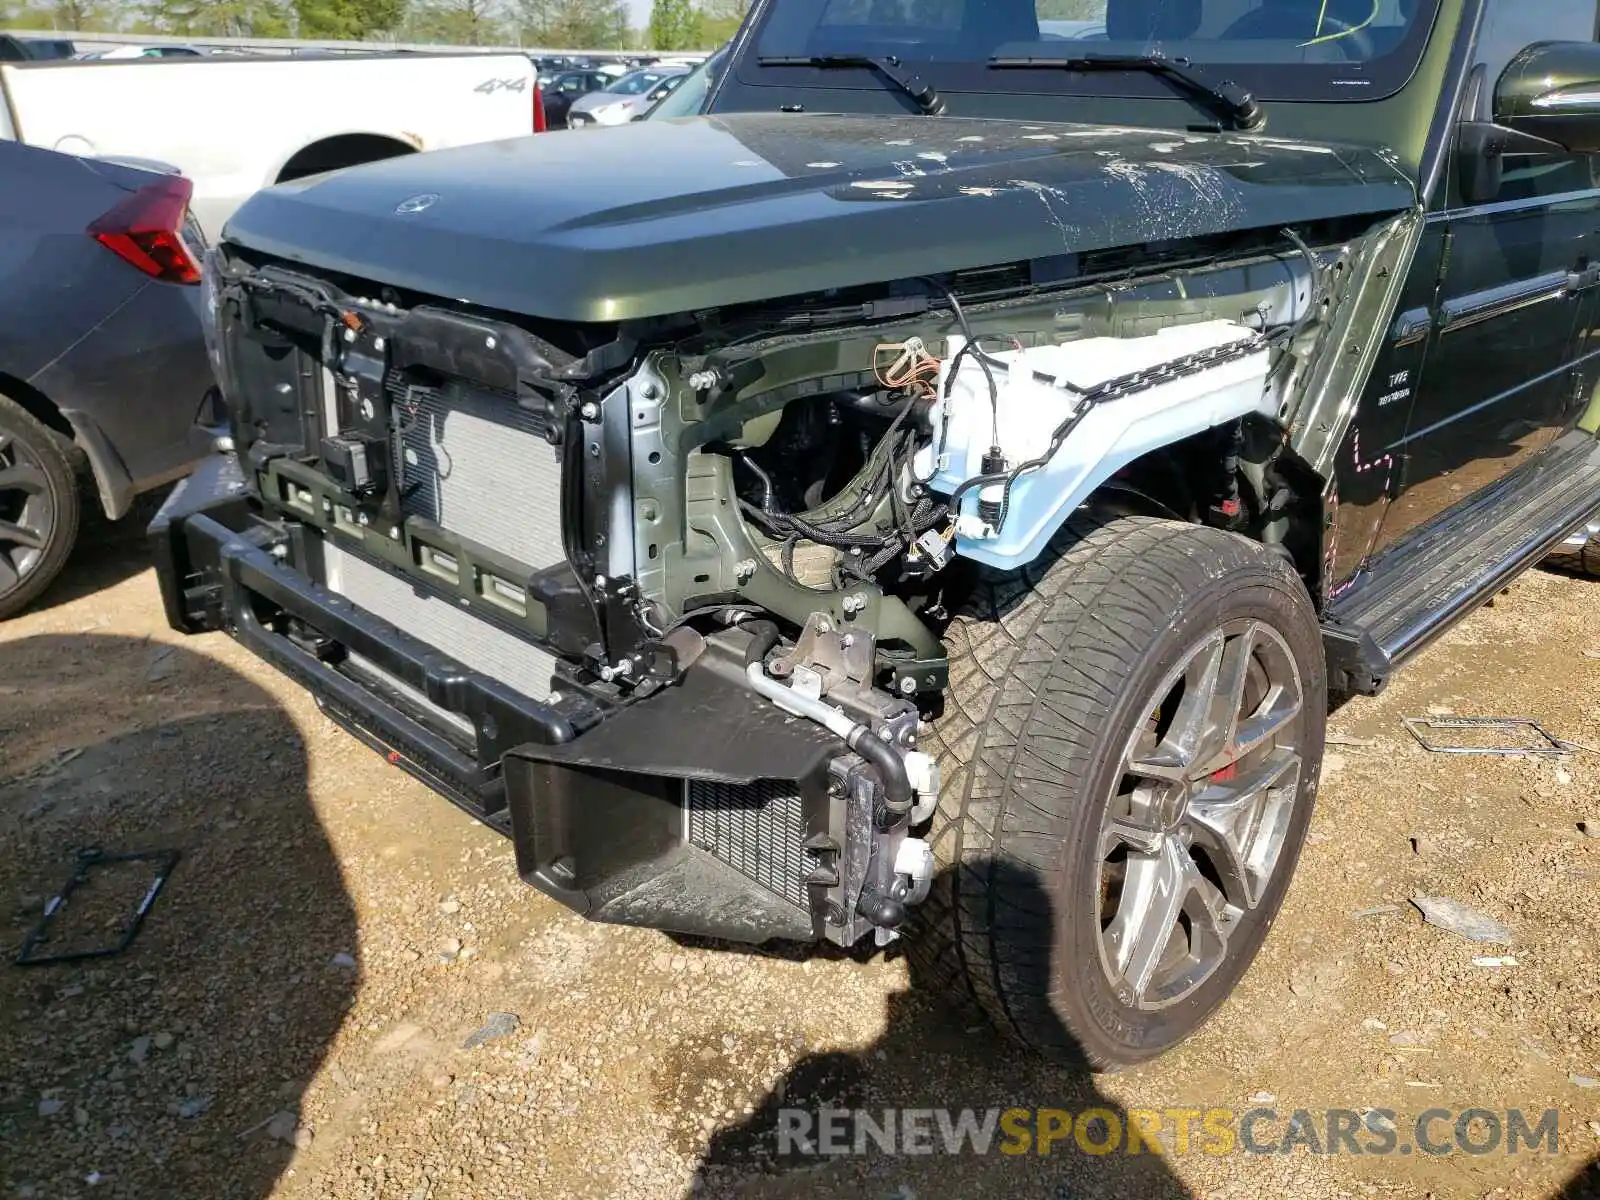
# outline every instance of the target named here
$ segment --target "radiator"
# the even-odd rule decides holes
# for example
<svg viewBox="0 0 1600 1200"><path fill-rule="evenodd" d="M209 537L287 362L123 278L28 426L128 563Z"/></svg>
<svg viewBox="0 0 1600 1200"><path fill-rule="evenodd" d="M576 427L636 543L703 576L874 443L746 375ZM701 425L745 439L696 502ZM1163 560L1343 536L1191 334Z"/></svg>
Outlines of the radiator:
<svg viewBox="0 0 1600 1200"><path fill-rule="evenodd" d="M545 416L519 406L512 398L453 386L442 389L415 386L391 388L401 425L395 467L402 489L403 513L423 517L453 534L492 549L534 570L543 569L564 561L560 516L560 469L555 450L544 437Z"/></svg>
<svg viewBox="0 0 1600 1200"><path fill-rule="evenodd" d="M773 780L738 786L697 780L686 781L685 807L688 842L707 851L748 878L801 908L809 908L809 896L803 879L811 867L803 845L806 835L800 795L794 784Z"/></svg>
<svg viewBox="0 0 1600 1200"><path fill-rule="evenodd" d="M532 699L543 700L549 696L556 659L547 652L515 634L346 551L329 539L324 541L325 585L358 607L394 625L434 649Z"/></svg>

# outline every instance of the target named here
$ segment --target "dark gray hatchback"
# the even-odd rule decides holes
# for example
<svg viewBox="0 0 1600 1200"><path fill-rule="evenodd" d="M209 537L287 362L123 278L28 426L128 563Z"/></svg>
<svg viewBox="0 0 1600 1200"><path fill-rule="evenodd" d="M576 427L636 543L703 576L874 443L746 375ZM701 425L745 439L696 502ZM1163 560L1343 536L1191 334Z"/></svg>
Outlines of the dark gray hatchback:
<svg viewBox="0 0 1600 1200"><path fill-rule="evenodd" d="M39 596L64 565L76 539L82 509L81 468L92 473L102 508L112 520L125 515L137 495L184 475L210 445L200 412L213 381L199 318L199 232L188 217L189 181L125 164L83 159L7 142L0 142L0 341L0 620L15 614Z"/></svg>

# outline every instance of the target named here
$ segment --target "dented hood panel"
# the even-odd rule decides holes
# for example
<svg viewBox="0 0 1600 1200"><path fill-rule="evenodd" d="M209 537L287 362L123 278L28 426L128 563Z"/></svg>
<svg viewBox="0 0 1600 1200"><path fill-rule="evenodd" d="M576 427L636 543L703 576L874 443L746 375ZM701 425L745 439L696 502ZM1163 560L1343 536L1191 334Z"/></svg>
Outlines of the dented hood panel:
<svg viewBox="0 0 1600 1200"><path fill-rule="evenodd" d="M1358 214L1393 212L1416 204L1413 183L1374 151L1253 136L951 118L733 114L714 117L642 122L607 130L555 133L398 159L281 186L256 195L230 222L226 237L256 250L371 280L499 309L558 320L607 321L768 299L898 278Z"/></svg>

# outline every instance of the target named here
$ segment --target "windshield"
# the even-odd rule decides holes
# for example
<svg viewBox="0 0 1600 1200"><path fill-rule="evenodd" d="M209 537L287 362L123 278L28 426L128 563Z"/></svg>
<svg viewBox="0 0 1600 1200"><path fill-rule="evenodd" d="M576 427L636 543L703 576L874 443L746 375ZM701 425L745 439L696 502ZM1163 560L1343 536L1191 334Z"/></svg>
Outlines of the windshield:
<svg viewBox="0 0 1600 1200"><path fill-rule="evenodd" d="M1083 56L1160 54L1185 57L1270 98L1371 100L1394 92L1411 76L1427 42L1439 0L773 0L766 10L756 45L757 58L839 55L891 55L913 65L942 91L1046 91L1055 93L1165 95L1150 78L1103 72L1083 74L1050 69L990 70L993 57L1055 59ZM845 73L819 71L808 86L860 88L867 84ZM776 78L744 78L747 83L779 83Z"/></svg>
<svg viewBox="0 0 1600 1200"><path fill-rule="evenodd" d="M671 77L670 73L655 71L638 71L624 77L607 86L603 90L610 94L637 95L647 93L664 80Z"/></svg>
<svg viewBox="0 0 1600 1200"><path fill-rule="evenodd" d="M726 49L720 49L687 74L679 87L655 105L647 115L652 119L661 119L696 115L700 113L707 96L719 76L726 57Z"/></svg>

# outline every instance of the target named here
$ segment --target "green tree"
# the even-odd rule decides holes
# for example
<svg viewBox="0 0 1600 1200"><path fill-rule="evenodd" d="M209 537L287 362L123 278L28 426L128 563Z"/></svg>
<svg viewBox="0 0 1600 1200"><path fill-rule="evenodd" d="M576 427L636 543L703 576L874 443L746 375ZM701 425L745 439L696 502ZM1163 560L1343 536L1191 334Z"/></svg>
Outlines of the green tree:
<svg viewBox="0 0 1600 1200"><path fill-rule="evenodd" d="M291 33L287 6L277 0L156 0L149 7L151 22L160 32L194 36L287 37Z"/></svg>
<svg viewBox="0 0 1600 1200"><path fill-rule="evenodd" d="M559 49L622 48L627 43L628 15L625 0L517 0L515 16L521 44Z"/></svg>
<svg viewBox="0 0 1600 1200"><path fill-rule="evenodd" d="M367 40L398 30L403 23L407 5L406 0L292 0L299 20L298 37L309 38Z"/></svg>
<svg viewBox="0 0 1600 1200"><path fill-rule="evenodd" d="M701 45L708 48L719 46L729 40L740 26L750 7L750 0L701 0L700 9L701 19L700 23Z"/></svg>
<svg viewBox="0 0 1600 1200"><path fill-rule="evenodd" d="M1108 0L1038 0L1037 7L1038 16L1042 19L1073 20L1104 20Z"/></svg>
<svg viewBox="0 0 1600 1200"><path fill-rule="evenodd" d="M411 9L407 25L409 40L466 45L496 44L503 40L503 31L495 8L489 0L425 0Z"/></svg>
<svg viewBox="0 0 1600 1200"><path fill-rule="evenodd" d="M677 50L698 48L701 44L700 14L695 8L691 0L654 0L649 25L649 41L655 50Z"/></svg>

